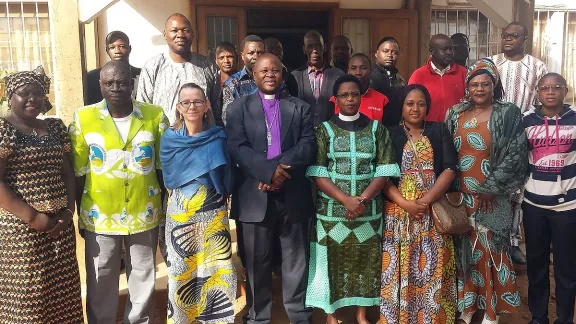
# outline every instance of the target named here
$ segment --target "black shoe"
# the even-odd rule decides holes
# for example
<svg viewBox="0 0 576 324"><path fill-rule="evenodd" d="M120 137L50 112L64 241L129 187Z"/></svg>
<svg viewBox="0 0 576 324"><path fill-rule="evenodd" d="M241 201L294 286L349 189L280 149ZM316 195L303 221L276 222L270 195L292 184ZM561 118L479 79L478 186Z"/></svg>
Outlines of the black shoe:
<svg viewBox="0 0 576 324"><path fill-rule="evenodd" d="M527 324L549 324L549 320L539 321L535 319L533 319Z"/></svg>
<svg viewBox="0 0 576 324"><path fill-rule="evenodd" d="M515 247L513 246L510 251L510 255L512 260L512 263L515 265L524 265L526 264L526 260L525 256L519 247Z"/></svg>

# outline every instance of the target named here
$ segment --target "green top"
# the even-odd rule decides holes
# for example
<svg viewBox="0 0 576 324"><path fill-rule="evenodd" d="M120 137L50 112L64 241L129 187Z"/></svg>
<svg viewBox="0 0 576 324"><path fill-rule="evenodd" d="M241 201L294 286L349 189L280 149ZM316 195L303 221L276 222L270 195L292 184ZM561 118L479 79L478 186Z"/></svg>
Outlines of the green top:
<svg viewBox="0 0 576 324"><path fill-rule="evenodd" d="M161 169L159 158L160 139L164 131L169 125L161 107L133 100L133 111L127 141L124 143L108 110L105 100L99 103L78 109L74 114L73 120L69 127L69 133L72 145L72 156L76 177L87 176L81 202L79 221L79 227L94 233L116 235L127 235L146 231L155 228L162 218L160 187L157 178L156 169Z"/></svg>
<svg viewBox="0 0 576 324"><path fill-rule="evenodd" d="M368 186L374 177L400 177L400 170L395 161L395 155L390 135L386 129L378 121L370 121L369 125L358 131L349 131L339 127L332 121L327 121L316 128L315 133L318 148L316 162L307 168L307 176L314 177L323 177L330 178L345 194L353 196L360 195ZM319 191L319 199L317 205L317 216L327 220L335 218L344 218L346 209L343 205ZM366 209L364 216L375 217L380 217L383 210L376 205L382 205L379 194Z"/></svg>

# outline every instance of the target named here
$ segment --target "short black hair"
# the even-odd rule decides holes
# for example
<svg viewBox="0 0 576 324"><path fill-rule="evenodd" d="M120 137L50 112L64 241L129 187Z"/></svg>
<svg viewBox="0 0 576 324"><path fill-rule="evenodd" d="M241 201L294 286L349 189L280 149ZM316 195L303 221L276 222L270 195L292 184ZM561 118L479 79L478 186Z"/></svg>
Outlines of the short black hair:
<svg viewBox="0 0 576 324"><path fill-rule="evenodd" d="M214 51L214 52L217 57L221 52L226 51L233 53L236 57L237 54L235 46L232 43L226 41L219 43L216 47Z"/></svg>
<svg viewBox="0 0 576 324"><path fill-rule="evenodd" d="M105 42L106 50L108 46L113 43L117 40L122 39L120 40L125 40L130 46L130 42L128 37L124 32L120 31L111 31L106 37Z"/></svg>
<svg viewBox="0 0 576 324"><path fill-rule="evenodd" d="M514 25L515 26L519 26L523 29L524 35L526 38L528 35L528 29L526 25L519 21L514 21L507 25L507 27Z"/></svg>
<svg viewBox="0 0 576 324"><path fill-rule="evenodd" d="M338 35L334 37L332 42L337 39L345 39L348 43L350 46L351 48L352 46L350 39L347 36L343 35Z"/></svg>
<svg viewBox="0 0 576 324"><path fill-rule="evenodd" d="M372 64L372 63L369 57L364 53L355 53L350 57L350 61L351 60L356 57L360 57L364 59L368 62L369 67L371 68Z"/></svg>
<svg viewBox="0 0 576 324"><path fill-rule="evenodd" d="M165 22L165 26L171 18L175 17L179 17L184 19L191 28L192 26L192 25L189 19L184 15L180 13L174 13L167 18Z"/></svg>
<svg viewBox="0 0 576 324"><path fill-rule="evenodd" d="M568 87L566 79L561 75L557 73L553 72L551 72L546 74L539 79L537 84L540 85L541 81L546 78L549 77L555 77L561 80L561 85Z"/></svg>
<svg viewBox="0 0 576 324"><path fill-rule="evenodd" d="M392 37L383 37L378 43L376 49L378 50L381 45L386 42L392 42L398 45L399 47L399 44L396 38Z"/></svg>
<svg viewBox="0 0 576 324"><path fill-rule="evenodd" d="M494 85L493 99L500 101L503 99L504 95L504 91L503 86L501 81L499 80L497 84L495 84L495 79L489 71L482 69L480 70L475 71L477 72L472 73L468 79L471 80L475 77L484 74L488 74L492 81ZM469 81L466 85L468 86Z"/></svg>
<svg viewBox="0 0 576 324"><path fill-rule="evenodd" d="M411 84L407 86L406 86L401 93L400 100L401 107L401 110L404 105L406 99L410 92L414 90L418 90L422 92L424 95L427 107L426 108L426 114L428 114L430 110L431 106L431 97L429 92L425 86L420 84Z"/></svg>
<svg viewBox="0 0 576 324"><path fill-rule="evenodd" d="M263 43L263 42L262 38L256 35L247 35L249 36L245 37L241 43L240 52L243 52L244 50L245 44L249 42L258 42Z"/></svg>
<svg viewBox="0 0 576 324"><path fill-rule="evenodd" d="M333 88L333 96L336 97L338 93L338 91L340 87L343 83L353 82L357 85L360 90L361 86L359 79L355 76L350 74L346 74L338 78L335 82Z"/></svg>
<svg viewBox="0 0 576 324"><path fill-rule="evenodd" d="M468 45L469 43L469 39L467 35L462 33L456 33L449 37L453 40L459 38L464 39Z"/></svg>

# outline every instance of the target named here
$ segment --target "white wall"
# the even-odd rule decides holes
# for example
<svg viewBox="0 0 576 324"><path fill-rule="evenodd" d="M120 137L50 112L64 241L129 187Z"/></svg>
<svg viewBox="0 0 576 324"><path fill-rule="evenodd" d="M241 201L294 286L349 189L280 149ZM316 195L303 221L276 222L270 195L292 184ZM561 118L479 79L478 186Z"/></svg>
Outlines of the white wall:
<svg viewBox="0 0 576 324"><path fill-rule="evenodd" d="M535 4L536 8L543 8L562 9L576 9L576 1L572 0L535 0Z"/></svg>
<svg viewBox="0 0 576 324"><path fill-rule="evenodd" d="M165 20L172 14L178 12L188 16L189 11L188 0L121 0L111 6L97 17L98 25L99 48L100 66L109 60L105 48L105 38L108 33L115 30L123 31L129 36L132 47L132 53L130 57L130 62L133 66L140 67L152 56L167 50L166 44L162 34L164 28ZM353 9L400 9L403 0L319 0L323 2L339 2L340 8ZM319 1L317 0L297 0L301 2Z"/></svg>
<svg viewBox="0 0 576 324"><path fill-rule="evenodd" d="M181 13L187 16L189 11L187 0L121 0L109 8L100 15L98 19L98 25L100 65L102 65L109 60L105 48L105 38L108 33L115 30L119 30L124 32L129 36L132 47L132 52L130 56L130 62L133 66L142 67L145 62L153 56L167 50L167 46L162 34L164 28L165 20L173 13Z"/></svg>
<svg viewBox="0 0 576 324"><path fill-rule="evenodd" d="M437 8L439 7L448 9L471 8L475 8L479 10L493 22L497 27L502 28L514 20L514 12L515 0L432 0L432 5ZM526 0L517 0L521 2ZM547 1L549 0L542 0Z"/></svg>

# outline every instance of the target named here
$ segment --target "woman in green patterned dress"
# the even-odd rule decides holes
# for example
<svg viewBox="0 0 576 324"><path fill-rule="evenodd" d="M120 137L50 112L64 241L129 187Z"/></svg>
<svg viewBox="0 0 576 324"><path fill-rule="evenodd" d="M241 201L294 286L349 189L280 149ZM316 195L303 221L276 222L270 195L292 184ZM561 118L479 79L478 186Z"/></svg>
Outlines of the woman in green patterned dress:
<svg viewBox="0 0 576 324"><path fill-rule="evenodd" d="M317 218L311 240L310 265L306 302L307 306L321 308L328 314L327 324L337 324L337 319L333 314L338 308L357 305L356 318L359 324L369 323L366 318L366 307L379 305L380 278L381 270L381 234L383 229L382 202L381 191L388 177L399 177L400 171L395 161L395 155L390 137L386 129L377 121L373 121L358 112L361 102L360 85L358 79L350 74L341 77L335 82L333 91L340 113L318 127L315 132L318 148L316 163L308 168L307 175L313 177L318 188L318 197L316 209Z"/></svg>
<svg viewBox="0 0 576 324"><path fill-rule="evenodd" d="M512 208L509 197L524 184L527 167L527 140L524 131L520 109L513 104L501 102L502 89L496 67L490 59L482 59L470 67L466 76L467 94L466 102L450 108L446 117L446 124L453 137L455 149L458 153L459 169L455 183L456 189L462 192L467 211L474 224L474 230L455 238L458 272L458 310L461 314L457 324L469 324L476 312L480 312L483 318L482 324L497 324L499 319L499 314L515 312L520 304L520 298L516 284L516 279L508 251L510 245L509 236L512 225Z"/></svg>

